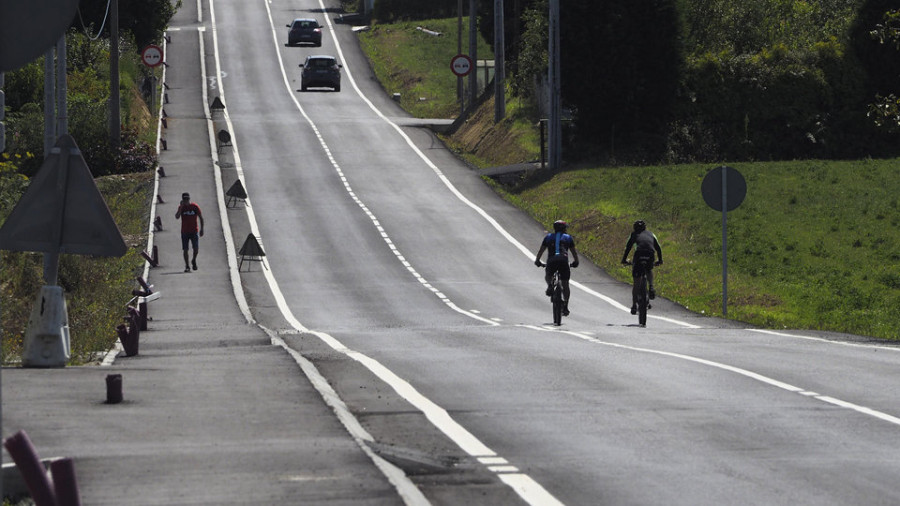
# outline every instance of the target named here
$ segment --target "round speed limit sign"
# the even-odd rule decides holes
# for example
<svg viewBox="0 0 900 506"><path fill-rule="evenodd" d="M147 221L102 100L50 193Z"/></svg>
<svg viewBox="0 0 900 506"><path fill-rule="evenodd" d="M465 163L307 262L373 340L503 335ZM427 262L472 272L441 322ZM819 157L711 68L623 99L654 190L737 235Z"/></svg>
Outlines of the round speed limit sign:
<svg viewBox="0 0 900 506"><path fill-rule="evenodd" d="M469 56L462 54L458 54L451 59L451 69L454 74L460 77L466 76L471 72L473 67L471 58Z"/></svg>
<svg viewBox="0 0 900 506"><path fill-rule="evenodd" d="M149 67L157 67L163 63L163 53L161 48L155 45L149 45L143 49L141 56L142 62Z"/></svg>

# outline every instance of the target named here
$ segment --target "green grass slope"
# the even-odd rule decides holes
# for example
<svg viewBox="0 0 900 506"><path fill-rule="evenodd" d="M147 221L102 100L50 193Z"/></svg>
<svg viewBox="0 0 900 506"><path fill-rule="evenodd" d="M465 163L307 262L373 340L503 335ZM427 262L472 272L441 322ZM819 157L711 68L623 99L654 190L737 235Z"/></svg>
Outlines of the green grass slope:
<svg viewBox="0 0 900 506"><path fill-rule="evenodd" d="M900 220L900 174L897 160L866 160L858 161L804 161L731 165L743 174L749 186L744 204L728 214L728 317L769 328L793 328L838 331L892 339L900 338ZM681 165L649 167L592 168L568 171L516 187L497 190L544 224L561 218L570 221L581 252L622 281L629 281L629 271L619 264L633 220L645 219L662 244L665 262L657 271L658 293L695 311L717 316L722 314L722 240L721 213L706 206L699 189L709 165Z"/></svg>

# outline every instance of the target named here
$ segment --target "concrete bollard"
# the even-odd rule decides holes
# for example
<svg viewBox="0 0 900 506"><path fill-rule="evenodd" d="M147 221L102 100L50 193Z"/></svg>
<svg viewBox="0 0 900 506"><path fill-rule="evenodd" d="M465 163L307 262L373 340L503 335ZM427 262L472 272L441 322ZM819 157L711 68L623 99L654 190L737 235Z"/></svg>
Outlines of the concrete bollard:
<svg viewBox="0 0 900 506"><path fill-rule="evenodd" d="M122 374L111 374L106 376L107 396L106 404L117 404L123 401L122 382Z"/></svg>

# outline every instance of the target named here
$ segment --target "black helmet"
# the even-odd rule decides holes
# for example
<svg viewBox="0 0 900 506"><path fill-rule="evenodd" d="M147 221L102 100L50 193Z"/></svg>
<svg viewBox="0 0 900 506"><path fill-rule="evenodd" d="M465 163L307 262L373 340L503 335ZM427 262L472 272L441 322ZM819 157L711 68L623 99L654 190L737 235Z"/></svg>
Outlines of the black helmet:
<svg viewBox="0 0 900 506"><path fill-rule="evenodd" d="M633 226L636 233L639 233L645 230L646 230L646 225L644 221L642 220L638 220L634 222Z"/></svg>
<svg viewBox="0 0 900 506"><path fill-rule="evenodd" d="M567 222L566 222L562 220L557 220L553 225L554 231L559 232L564 232L566 231L568 226Z"/></svg>

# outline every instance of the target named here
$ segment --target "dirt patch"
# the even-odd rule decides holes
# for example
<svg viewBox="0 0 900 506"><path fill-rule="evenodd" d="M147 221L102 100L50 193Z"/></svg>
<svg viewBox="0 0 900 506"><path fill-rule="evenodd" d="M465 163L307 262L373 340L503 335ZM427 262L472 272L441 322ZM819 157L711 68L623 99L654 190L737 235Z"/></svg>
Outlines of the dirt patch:
<svg viewBox="0 0 900 506"><path fill-rule="evenodd" d="M449 139L449 143L461 152L471 154L489 166L501 166L529 162L526 150L522 149L520 142L520 136L511 130L512 120L508 118L498 123L494 123L494 101L492 97L480 106L477 110Z"/></svg>

